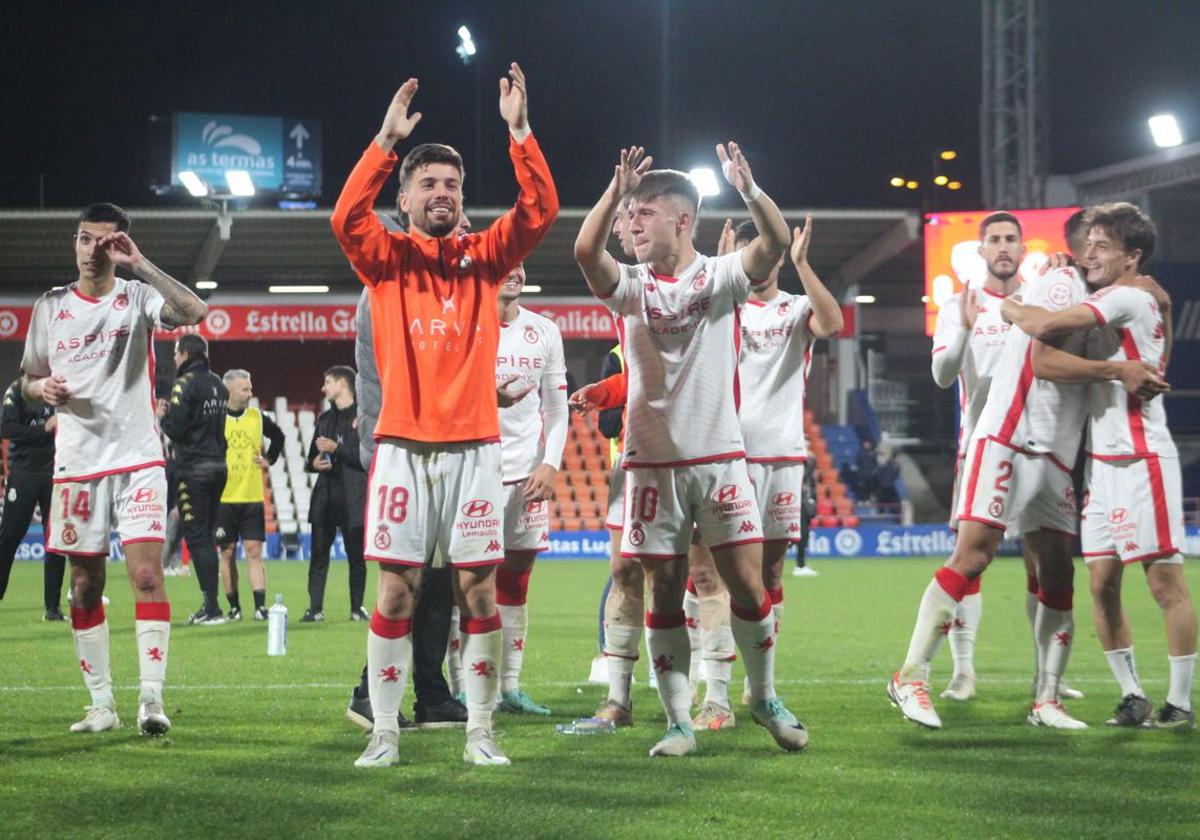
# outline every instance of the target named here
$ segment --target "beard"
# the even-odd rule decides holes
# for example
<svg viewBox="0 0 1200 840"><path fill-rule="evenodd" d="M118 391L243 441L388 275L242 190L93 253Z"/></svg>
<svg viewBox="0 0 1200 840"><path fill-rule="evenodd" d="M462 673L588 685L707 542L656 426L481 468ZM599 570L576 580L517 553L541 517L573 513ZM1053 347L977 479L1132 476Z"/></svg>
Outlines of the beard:
<svg viewBox="0 0 1200 840"><path fill-rule="evenodd" d="M455 207L449 206L450 212L445 220L434 217L430 211L435 208L426 206L423 213L424 229L430 235L439 238L446 236L456 230L458 226L459 213ZM444 207L448 205L437 205L437 207Z"/></svg>
<svg viewBox="0 0 1200 840"><path fill-rule="evenodd" d="M1002 268L990 263L987 267L990 274L1001 281L1007 281L1017 274L1019 269L1019 264L1014 261L1009 264L1011 268L1006 267Z"/></svg>

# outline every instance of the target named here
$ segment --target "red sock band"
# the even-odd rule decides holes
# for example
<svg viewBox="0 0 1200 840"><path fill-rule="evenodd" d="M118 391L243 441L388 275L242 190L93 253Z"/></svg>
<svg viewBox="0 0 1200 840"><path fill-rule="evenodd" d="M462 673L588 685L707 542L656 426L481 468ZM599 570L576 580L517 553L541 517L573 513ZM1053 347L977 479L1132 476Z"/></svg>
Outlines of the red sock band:
<svg viewBox="0 0 1200 840"><path fill-rule="evenodd" d="M526 604L529 583L532 567L521 571L516 571L500 567L496 571L496 604L507 606L521 606Z"/></svg>
<svg viewBox="0 0 1200 840"><path fill-rule="evenodd" d="M772 600L770 594L764 593L764 598L757 610L751 609L746 609L731 601L730 608L733 615L743 620L751 622L758 622L762 620L772 613Z"/></svg>
<svg viewBox="0 0 1200 840"><path fill-rule="evenodd" d="M972 595L980 593L982 577L980 576L970 581L969 585L964 595Z"/></svg>
<svg viewBox="0 0 1200 840"><path fill-rule="evenodd" d="M687 579L686 587L686 591L694 595L698 595L698 593L694 581L690 575Z"/></svg>
<svg viewBox="0 0 1200 840"><path fill-rule="evenodd" d="M1052 609L1063 611L1070 611L1073 607L1073 587L1068 589L1055 591L1039 591L1038 596L1039 602Z"/></svg>
<svg viewBox="0 0 1200 840"><path fill-rule="evenodd" d="M502 626L501 618L499 612L495 612L491 617L481 619L460 617L460 631L465 634L484 634L501 630Z"/></svg>
<svg viewBox="0 0 1200 840"><path fill-rule="evenodd" d="M650 629L663 630L686 626L686 617L683 609L677 612L669 613L655 613L648 610L645 615L645 628Z"/></svg>
<svg viewBox="0 0 1200 840"><path fill-rule="evenodd" d="M411 618L395 619L389 619L376 610L372 615L370 626L373 633L379 637L391 639L403 638L411 632Z"/></svg>
<svg viewBox="0 0 1200 840"><path fill-rule="evenodd" d="M1027 575L1027 591L1029 594L1038 595L1040 589L1038 579L1036 575Z"/></svg>
<svg viewBox="0 0 1200 840"><path fill-rule="evenodd" d="M784 592L782 587L771 590L766 590L773 606L776 605L782 604L784 599Z"/></svg>
<svg viewBox="0 0 1200 840"><path fill-rule="evenodd" d="M137 602L135 605L135 619L147 621L164 621L169 622L171 618L170 602Z"/></svg>
<svg viewBox="0 0 1200 840"><path fill-rule="evenodd" d="M71 607L70 611L72 626L75 630L85 630L99 625L105 621L106 617L104 606L102 602L94 608L90 610L75 607Z"/></svg>
<svg viewBox="0 0 1200 840"><path fill-rule="evenodd" d="M964 576L949 567L943 566L935 572L935 579L944 591L956 602L960 602L966 593L970 585L970 581Z"/></svg>

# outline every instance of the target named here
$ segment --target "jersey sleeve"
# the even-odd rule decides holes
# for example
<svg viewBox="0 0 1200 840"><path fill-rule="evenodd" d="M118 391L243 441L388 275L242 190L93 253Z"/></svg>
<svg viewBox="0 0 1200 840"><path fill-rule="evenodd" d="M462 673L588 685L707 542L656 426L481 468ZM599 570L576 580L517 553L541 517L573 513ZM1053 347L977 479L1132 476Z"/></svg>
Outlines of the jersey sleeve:
<svg viewBox="0 0 1200 840"><path fill-rule="evenodd" d="M32 311L29 329L26 337L21 366L22 372L28 376L41 378L51 375L49 352L49 321L51 307L44 296L36 302Z"/></svg>
<svg viewBox="0 0 1200 840"><path fill-rule="evenodd" d="M741 305L747 300L752 287L761 284L756 284L745 271L742 262L742 250L740 249L715 259L713 271L714 290L719 294L727 294L731 296L736 305Z"/></svg>
<svg viewBox="0 0 1200 840"><path fill-rule="evenodd" d="M1093 311L1101 325L1116 327L1127 326L1135 320L1139 307L1145 304L1145 293L1130 287L1110 286L1094 293L1082 303Z"/></svg>
<svg viewBox="0 0 1200 840"><path fill-rule="evenodd" d="M165 299L157 290L147 284L140 284L140 310L147 321L156 327L167 329L174 329L174 325L162 323L162 311L165 305Z"/></svg>
<svg viewBox="0 0 1200 840"><path fill-rule="evenodd" d="M335 205L331 223L335 237L358 277L365 285L373 287L385 279L393 250L408 242L406 234L391 234L373 210L375 201L398 161L395 152L385 152L372 140L350 174Z"/></svg>
<svg viewBox="0 0 1200 840"><path fill-rule="evenodd" d="M617 284L609 295L599 299L616 315L621 316L635 312L641 299L641 282L637 266L618 263L618 279Z"/></svg>
<svg viewBox="0 0 1200 840"><path fill-rule="evenodd" d="M961 370L968 334L962 325L962 320L960 312L959 295L953 295L939 308L932 342L931 357L931 372L936 384L942 388L948 388L954 381Z"/></svg>
<svg viewBox="0 0 1200 840"><path fill-rule="evenodd" d="M793 316L795 323L799 328L797 332L797 338L810 342L816 339L812 329L813 308L807 295L798 295L793 300L795 311Z"/></svg>
<svg viewBox="0 0 1200 840"><path fill-rule="evenodd" d="M498 283L535 248L548 231L558 215L559 203L556 188L545 158L535 138L531 134L519 143L510 134L509 153L520 192L516 203L483 233L482 242L486 259L492 267L492 276Z"/></svg>
<svg viewBox="0 0 1200 840"><path fill-rule="evenodd" d="M566 364L561 335L557 329L547 330L547 359L540 386L545 440L545 451L544 462L558 469L561 465L569 428L569 414L567 404Z"/></svg>

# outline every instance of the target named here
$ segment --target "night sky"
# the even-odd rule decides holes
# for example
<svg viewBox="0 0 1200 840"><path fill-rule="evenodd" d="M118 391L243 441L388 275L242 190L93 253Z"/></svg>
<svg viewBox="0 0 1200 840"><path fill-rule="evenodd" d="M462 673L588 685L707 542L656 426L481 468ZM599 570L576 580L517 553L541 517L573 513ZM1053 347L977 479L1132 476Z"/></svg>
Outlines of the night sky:
<svg viewBox="0 0 1200 840"><path fill-rule="evenodd" d="M606 2L294 2L114 3L94 1L24 4L8 14L2 64L4 130L0 139L0 206L36 206L38 172L45 175L46 205L73 207L97 199L140 207L161 202L148 191L149 115L181 110L317 117L323 122L325 205L331 204L345 175L375 132L394 89L411 74L422 80L416 106L425 116L412 140L450 142L465 154L469 205L508 205L514 193L496 101L496 80L511 58L521 62L529 77L532 125L549 159L565 206L592 204L606 182L620 145L645 144L660 164L682 168L715 163L712 144L733 138L743 143L759 181L783 206L852 207L915 204L914 197L886 187L890 174L925 175L932 150L950 146L962 152L951 173L966 182L957 206L979 201L980 9L975 0L794 2L671 1L668 155L660 152L661 0ZM1144 120L1159 110L1175 111L1192 140L1200 135L1196 82L1200 71L1200 2L1053 1L1051 7L1052 172L1072 173L1153 151ZM474 147L476 68L463 66L454 52L460 22L473 32L483 87L484 191L476 195Z"/></svg>

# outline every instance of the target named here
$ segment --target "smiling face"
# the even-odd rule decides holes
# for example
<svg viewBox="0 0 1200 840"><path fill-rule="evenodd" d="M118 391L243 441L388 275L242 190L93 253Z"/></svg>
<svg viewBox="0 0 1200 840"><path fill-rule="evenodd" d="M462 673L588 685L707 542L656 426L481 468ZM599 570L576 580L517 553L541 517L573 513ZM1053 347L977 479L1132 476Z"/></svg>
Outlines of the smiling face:
<svg viewBox="0 0 1200 840"><path fill-rule="evenodd" d="M97 244L102 237L117 231L117 224L110 222L85 222L80 223L74 238L75 256L80 279L97 280L112 272L115 268L106 251Z"/></svg>
<svg viewBox="0 0 1200 840"><path fill-rule="evenodd" d="M457 167L446 163L430 163L418 167L411 175L400 196L400 209L410 218L410 227L426 235L439 238L448 235L458 227L462 213L462 173Z"/></svg>
<svg viewBox="0 0 1200 840"><path fill-rule="evenodd" d="M1120 240L1112 236L1106 228L1098 225L1090 228L1087 234L1086 247L1081 265L1085 272L1085 279L1088 284L1099 287L1107 287L1124 276L1132 276L1137 274L1141 253L1138 248L1128 252Z"/></svg>
<svg viewBox="0 0 1200 840"><path fill-rule="evenodd" d="M1000 281L1008 281L1016 274L1025 253L1025 248L1022 243L1021 232L1016 224L1006 221L1000 221L989 224L983 232L979 253L985 261L989 275Z"/></svg>
<svg viewBox="0 0 1200 840"><path fill-rule="evenodd" d="M505 303L510 303L518 300L526 282L526 275L523 265L517 265L507 276L501 286L499 294L500 300Z"/></svg>

